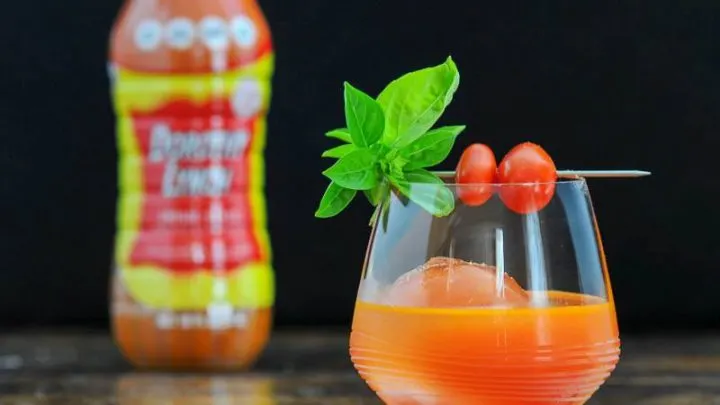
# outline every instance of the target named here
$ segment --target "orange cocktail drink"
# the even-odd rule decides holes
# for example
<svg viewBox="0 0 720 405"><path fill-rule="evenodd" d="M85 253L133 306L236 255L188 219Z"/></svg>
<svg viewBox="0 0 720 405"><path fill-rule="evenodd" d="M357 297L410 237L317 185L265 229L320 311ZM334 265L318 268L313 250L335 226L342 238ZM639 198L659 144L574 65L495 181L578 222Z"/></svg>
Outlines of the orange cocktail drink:
<svg viewBox="0 0 720 405"><path fill-rule="evenodd" d="M463 403L514 404L582 404L599 388L618 362L619 352L618 333L611 304L592 297L573 294L550 293L551 306L543 308L398 308L386 305L358 302L355 314L354 330L351 339L351 355L358 372L387 404L459 404Z"/></svg>
<svg viewBox="0 0 720 405"><path fill-rule="evenodd" d="M613 303L603 298L574 293L556 292L525 293L510 277L505 276L503 300L492 294L496 279L493 267L446 259L433 259L421 271L415 270L400 278L391 288L376 295L370 302L359 299L356 305L350 347L352 360L360 374L381 399L391 405L430 404L441 405L484 404L499 405L532 404L584 404L612 372L619 358L619 343Z"/></svg>

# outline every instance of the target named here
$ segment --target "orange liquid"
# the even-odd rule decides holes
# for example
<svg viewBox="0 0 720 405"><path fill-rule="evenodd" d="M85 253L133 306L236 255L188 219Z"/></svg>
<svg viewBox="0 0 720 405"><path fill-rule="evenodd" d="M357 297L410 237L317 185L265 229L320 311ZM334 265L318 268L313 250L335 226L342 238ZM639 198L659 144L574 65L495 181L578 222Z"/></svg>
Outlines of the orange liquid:
<svg viewBox="0 0 720 405"><path fill-rule="evenodd" d="M556 404L577 405L584 404L609 376L619 359L619 339L613 304L594 297L568 293L549 292L550 306L534 308L421 308L397 307L357 302L350 345L351 358L360 375L386 404L393 405L497 405Z"/></svg>
<svg viewBox="0 0 720 405"><path fill-rule="evenodd" d="M214 330L204 327L187 328L181 327L159 328L156 322L156 313L142 308L120 289L116 281L113 292L115 305L112 320L113 333L116 344L127 360L137 367L153 369L214 370L241 370L251 367L264 349L269 339L272 325L272 308L259 308L246 311L247 321L245 327ZM130 308L130 311L122 311L118 308Z"/></svg>
<svg viewBox="0 0 720 405"><path fill-rule="evenodd" d="M253 364L264 348L269 336L271 325L271 309L258 309L251 312L249 324L246 328L215 331L205 328L188 329L184 328L158 329L152 315L139 316L125 315L118 315L113 318L115 338L120 350L128 360L136 366L145 368L203 370L231 369L235 370L248 368Z"/></svg>

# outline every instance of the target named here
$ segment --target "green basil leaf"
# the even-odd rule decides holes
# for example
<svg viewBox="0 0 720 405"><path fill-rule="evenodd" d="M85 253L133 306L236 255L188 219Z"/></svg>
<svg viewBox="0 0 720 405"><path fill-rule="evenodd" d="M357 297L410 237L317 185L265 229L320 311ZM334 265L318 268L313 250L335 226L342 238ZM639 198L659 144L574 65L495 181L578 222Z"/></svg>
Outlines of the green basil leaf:
<svg viewBox="0 0 720 405"><path fill-rule="evenodd" d="M367 147L374 144L379 141L383 134L385 126L385 117L382 108L378 102L368 95L346 82L344 83L345 90L344 94L346 122L353 142L357 147Z"/></svg>
<svg viewBox="0 0 720 405"><path fill-rule="evenodd" d="M357 191L341 187L335 183L331 182L321 200L319 207L315 213L316 218L327 218L335 216L344 210L350 203L356 195Z"/></svg>
<svg viewBox="0 0 720 405"><path fill-rule="evenodd" d="M372 206L378 206L382 201L388 195L389 187L386 181L382 181L376 186L369 190L364 190L364 193Z"/></svg>
<svg viewBox="0 0 720 405"><path fill-rule="evenodd" d="M449 126L431 130L423 135L411 144L400 150L400 156L407 160L403 170L412 170L434 166L445 160L450 153L457 137L465 128L465 126Z"/></svg>
<svg viewBox="0 0 720 405"><path fill-rule="evenodd" d="M338 128L340 129L335 129L330 131L325 134L325 136L330 138L334 138L347 143L352 143L352 141L349 130L346 128Z"/></svg>
<svg viewBox="0 0 720 405"><path fill-rule="evenodd" d="M323 172L324 175L342 187L357 190L366 190L371 189L377 185L379 181L378 171L376 169L377 157L373 152L368 149L357 149L341 158L332 166Z"/></svg>
<svg viewBox="0 0 720 405"><path fill-rule="evenodd" d="M406 181L413 183L436 184L445 185L444 181L439 177L430 171L420 169L406 172L405 175Z"/></svg>
<svg viewBox="0 0 720 405"><path fill-rule="evenodd" d="M383 138L384 143L397 147L403 147L410 144L430 129L436 122L450 103L459 84L459 73L455 64L449 57L443 64L409 73L390 83L378 96L378 100L386 116L386 126Z"/></svg>
<svg viewBox="0 0 720 405"><path fill-rule="evenodd" d="M389 153L393 151L385 145L384 145L380 143L377 143L369 147L369 148L373 153L377 155L378 159L385 159L385 156Z"/></svg>
<svg viewBox="0 0 720 405"><path fill-rule="evenodd" d="M341 145L330 149L323 152L322 157L335 158L341 158L353 151L357 149L354 145L350 144L344 144L346 145Z"/></svg>
<svg viewBox="0 0 720 405"><path fill-rule="evenodd" d="M378 205L377 199L375 195L375 189L377 188L374 188L370 190L364 190L363 192L370 203L374 207Z"/></svg>
<svg viewBox="0 0 720 405"><path fill-rule="evenodd" d="M455 204L455 198L452 192L444 183L440 178L424 169L420 169L411 171L405 173L405 180L395 184L398 190L412 201L433 215L441 217L449 215L453 211Z"/></svg>

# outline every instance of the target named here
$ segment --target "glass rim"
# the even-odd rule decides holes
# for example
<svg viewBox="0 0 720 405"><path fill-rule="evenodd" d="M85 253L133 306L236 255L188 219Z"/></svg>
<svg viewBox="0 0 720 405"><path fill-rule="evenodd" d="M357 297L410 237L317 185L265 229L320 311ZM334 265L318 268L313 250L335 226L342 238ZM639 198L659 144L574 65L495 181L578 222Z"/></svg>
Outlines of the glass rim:
<svg viewBox="0 0 720 405"><path fill-rule="evenodd" d="M496 187L504 187L513 186L518 187L522 186L525 187L533 185L562 185L566 184L571 185L582 186L586 184L586 179L583 177L569 177L559 178L555 181L549 182L531 182L509 183L501 183L497 182L485 183L456 183L455 180L456 171L429 171L444 181L446 186L458 188L471 187L485 187L489 186ZM408 181L410 185L418 184L419 185L426 184L428 183Z"/></svg>

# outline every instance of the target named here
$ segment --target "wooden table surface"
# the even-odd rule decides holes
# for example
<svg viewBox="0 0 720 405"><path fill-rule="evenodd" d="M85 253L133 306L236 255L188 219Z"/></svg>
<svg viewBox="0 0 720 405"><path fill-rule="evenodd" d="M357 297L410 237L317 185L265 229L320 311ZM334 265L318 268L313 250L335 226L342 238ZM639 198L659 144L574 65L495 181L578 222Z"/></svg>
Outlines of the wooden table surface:
<svg viewBox="0 0 720 405"><path fill-rule="evenodd" d="M68 405L301 405L381 404L355 373L348 359L346 334L341 333L277 333L254 371L249 373L184 375L136 372L123 361L106 334L94 332L76 333L37 333L0 335L0 405L29 405L33 404ZM720 405L720 335L702 336L648 337L626 337L623 341L623 354L619 367L588 405Z"/></svg>

